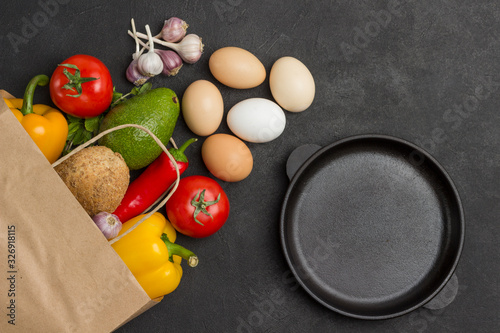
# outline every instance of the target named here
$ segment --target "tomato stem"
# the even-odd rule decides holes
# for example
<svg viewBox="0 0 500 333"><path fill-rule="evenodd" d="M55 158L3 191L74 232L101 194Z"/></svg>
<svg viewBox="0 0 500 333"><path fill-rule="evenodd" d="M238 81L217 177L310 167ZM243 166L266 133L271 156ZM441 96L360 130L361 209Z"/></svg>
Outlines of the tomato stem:
<svg viewBox="0 0 500 333"><path fill-rule="evenodd" d="M169 255L169 261L173 262L173 255L176 255L181 257L187 261L189 266L192 267L198 266L197 265L199 261L197 256L191 251L181 246L181 245L170 242L166 233L163 233L161 236L162 241L164 242L167 247Z"/></svg>
<svg viewBox="0 0 500 333"><path fill-rule="evenodd" d="M76 90L77 94L71 95L73 94L66 94L66 96L77 98L81 96L82 92L82 84L91 81L97 80L100 78L88 77L82 77L79 69L76 65L70 64L60 64L57 66L66 67L63 71L64 75L68 78L69 82L62 87L63 89L70 90ZM67 68L75 69L75 74L70 73Z"/></svg>
<svg viewBox="0 0 500 333"><path fill-rule="evenodd" d="M26 88L23 99L23 104L21 110L20 110L23 115L26 115L33 112L33 99L35 88L38 86L46 86L49 82L49 77L43 74L38 75L31 79Z"/></svg>
<svg viewBox="0 0 500 333"><path fill-rule="evenodd" d="M200 225L204 226L196 217L200 212L205 213L203 214L210 216L213 220L213 216L208 212L206 208L210 206L219 202L221 195L219 192L217 199L213 201L205 201L204 198L205 193L206 189L202 190L200 195L200 191L198 191L197 195L192 199L191 203L195 208L194 214L193 217L196 223L200 224Z"/></svg>

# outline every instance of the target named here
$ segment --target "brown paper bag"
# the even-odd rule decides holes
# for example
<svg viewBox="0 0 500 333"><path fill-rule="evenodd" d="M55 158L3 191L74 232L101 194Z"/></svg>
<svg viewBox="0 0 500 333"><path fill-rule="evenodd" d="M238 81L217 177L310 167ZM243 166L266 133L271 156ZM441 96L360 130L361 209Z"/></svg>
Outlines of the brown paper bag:
<svg viewBox="0 0 500 333"><path fill-rule="evenodd" d="M159 302L150 300L135 278L64 184L4 102L0 100L0 304L2 308L0 320L0 332L111 332ZM4 91L0 91L1 97L10 96Z"/></svg>

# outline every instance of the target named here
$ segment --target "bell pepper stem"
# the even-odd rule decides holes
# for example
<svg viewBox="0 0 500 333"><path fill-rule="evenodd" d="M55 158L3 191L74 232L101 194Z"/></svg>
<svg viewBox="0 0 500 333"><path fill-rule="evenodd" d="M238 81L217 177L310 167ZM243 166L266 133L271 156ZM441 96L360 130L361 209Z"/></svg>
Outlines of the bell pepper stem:
<svg viewBox="0 0 500 333"><path fill-rule="evenodd" d="M182 144L179 148L175 149L176 148L171 148L169 151L177 162L184 162L184 163L188 161L187 158L184 153L187 147L198 140L197 138L191 138Z"/></svg>
<svg viewBox="0 0 500 333"><path fill-rule="evenodd" d="M33 98L36 86L46 86L49 82L49 76L42 74L38 75L31 79L26 88L23 99L23 104L21 110L20 110L23 115L26 115L33 112Z"/></svg>
<svg viewBox="0 0 500 333"><path fill-rule="evenodd" d="M164 242L167 247L169 255L169 261L173 262L173 255L175 255L179 256L187 261L189 266L192 267L196 267L199 261L197 256L191 251L185 248L178 244L173 243L169 241L167 234L163 233L161 236L162 241Z"/></svg>

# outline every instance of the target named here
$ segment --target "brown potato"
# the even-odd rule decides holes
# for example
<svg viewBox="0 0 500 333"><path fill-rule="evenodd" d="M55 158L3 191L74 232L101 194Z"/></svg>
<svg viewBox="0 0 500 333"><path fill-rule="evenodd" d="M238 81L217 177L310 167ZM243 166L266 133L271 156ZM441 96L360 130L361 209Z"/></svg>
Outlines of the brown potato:
<svg viewBox="0 0 500 333"><path fill-rule="evenodd" d="M102 211L112 213L118 207L126 192L130 179L129 169L121 155L104 146L91 146L76 153L54 168L76 198L91 217Z"/></svg>

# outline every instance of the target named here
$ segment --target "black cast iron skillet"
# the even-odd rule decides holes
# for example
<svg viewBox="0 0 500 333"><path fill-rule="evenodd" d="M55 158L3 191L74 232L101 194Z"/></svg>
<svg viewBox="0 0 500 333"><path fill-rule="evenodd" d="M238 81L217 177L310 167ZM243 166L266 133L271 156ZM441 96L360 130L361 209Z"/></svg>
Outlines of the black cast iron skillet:
<svg viewBox="0 0 500 333"><path fill-rule="evenodd" d="M385 319L402 315L418 308L429 302L443 289L454 273L463 247L465 223L459 195L450 177L434 158L417 146L401 139L382 135L361 135L344 139L316 151L294 173L284 199L280 222L281 242L286 259L297 280L312 297L327 307L344 315L364 319ZM294 170L289 166L289 177Z"/></svg>

